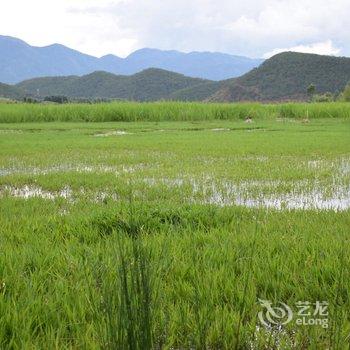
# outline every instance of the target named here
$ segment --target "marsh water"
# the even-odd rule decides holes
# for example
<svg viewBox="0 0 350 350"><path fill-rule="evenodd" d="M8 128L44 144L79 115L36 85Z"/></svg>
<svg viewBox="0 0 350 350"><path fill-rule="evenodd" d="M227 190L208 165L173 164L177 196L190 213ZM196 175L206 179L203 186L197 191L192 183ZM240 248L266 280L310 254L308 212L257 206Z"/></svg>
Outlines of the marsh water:
<svg viewBox="0 0 350 350"><path fill-rule="evenodd" d="M280 210L324 210L343 211L350 208L350 185L342 182L335 177L332 183L326 186L318 181L269 181L256 180L235 182L224 180L219 181L215 179L207 178L202 179L185 177L181 178L147 177L140 176L135 181L144 188L141 192L147 197L147 191L160 186L171 194L171 190L176 189L179 193L183 188L184 196L191 203L217 205L222 207L227 206L243 206L253 208L266 208ZM144 165L140 164L132 166L102 166L82 165L76 166L62 165L46 168L26 168L0 169L0 176L23 175L43 175L66 172L85 173L96 173L96 177L101 173L111 173L117 176L123 174L132 174L142 170ZM33 198L41 198L47 200L54 200L58 198L69 200L77 200L81 197L86 197L87 189L83 188L74 191L68 184L59 190L51 191L38 185L26 184L22 186L4 185L0 187L0 196L8 196L26 199ZM96 191L92 197L94 201L101 201L106 199L119 200L118 194L107 189ZM349 164L343 164L341 170L345 172L349 171Z"/></svg>

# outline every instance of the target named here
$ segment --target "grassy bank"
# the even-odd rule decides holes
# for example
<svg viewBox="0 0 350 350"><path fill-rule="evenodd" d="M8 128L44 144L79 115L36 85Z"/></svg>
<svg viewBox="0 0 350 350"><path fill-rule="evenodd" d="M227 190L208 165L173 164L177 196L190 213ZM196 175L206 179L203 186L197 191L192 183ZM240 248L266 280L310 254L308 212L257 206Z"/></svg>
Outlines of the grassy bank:
<svg viewBox="0 0 350 350"><path fill-rule="evenodd" d="M121 102L119 103L91 104L46 105L42 104L0 104L0 123L35 122L69 121L78 122L97 122L120 121L130 122L139 121L183 121L216 120L237 120L249 117L257 119L295 118L299 119L312 118L350 118L350 103L333 103L301 104L297 103L287 104L273 104L269 105L245 103L233 104L213 104L171 102L141 103Z"/></svg>

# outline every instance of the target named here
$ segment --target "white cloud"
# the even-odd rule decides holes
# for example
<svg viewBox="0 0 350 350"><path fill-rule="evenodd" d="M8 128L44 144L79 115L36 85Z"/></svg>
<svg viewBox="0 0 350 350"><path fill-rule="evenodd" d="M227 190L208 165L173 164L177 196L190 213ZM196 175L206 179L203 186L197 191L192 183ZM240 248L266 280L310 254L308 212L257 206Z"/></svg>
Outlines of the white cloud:
<svg viewBox="0 0 350 350"><path fill-rule="evenodd" d="M2 0L0 15L0 34L16 36L36 45L45 45L55 42L59 42L82 51L96 55L112 53L124 56L136 49L144 47L156 47L162 49L174 49L186 51L219 51L256 57L260 57L267 53L275 52L276 48L294 48L324 45L318 48L319 52L335 53L338 48L341 54L350 56L350 0L213 0L80 0Z"/></svg>
<svg viewBox="0 0 350 350"><path fill-rule="evenodd" d="M338 48L334 47L332 41L328 40L324 42L315 43L308 45L300 45L288 48L278 48L266 53L265 53L263 57L267 59L279 53L290 51L303 53L307 53L325 55L332 55L334 56L339 54L341 50Z"/></svg>

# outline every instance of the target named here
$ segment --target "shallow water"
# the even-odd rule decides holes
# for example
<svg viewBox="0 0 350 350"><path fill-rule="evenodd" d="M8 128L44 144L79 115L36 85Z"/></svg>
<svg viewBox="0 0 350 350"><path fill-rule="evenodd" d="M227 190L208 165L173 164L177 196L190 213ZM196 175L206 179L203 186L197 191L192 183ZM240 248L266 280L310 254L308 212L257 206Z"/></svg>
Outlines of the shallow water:
<svg viewBox="0 0 350 350"><path fill-rule="evenodd" d="M169 197L174 196L173 192L176 188L176 195L183 193L184 199L191 203L208 204L220 206L243 206L251 208L265 208L279 210L321 210L344 211L350 209L350 163L349 158L345 157L332 161L322 159L304 160L300 166L315 169L316 173L321 173L325 170L333 175L320 181L316 179L292 180L243 180L236 182L223 179L219 180L214 173L207 173L199 177L195 177L185 174L181 177L144 177L143 170L155 170L156 164L117 165L59 164L44 168L26 167L0 168L0 176L23 175L44 175L68 172L99 174L104 173L110 173L115 175L130 174L130 178L135 185L135 189L139 188L138 196L147 201L147 191L162 186ZM118 201L120 199L115 192L111 192L107 189L96 190L87 188L79 190L74 193L68 185L60 191L52 192L39 187L26 185L19 188L11 185L0 187L0 195L26 199L36 197L48 200L55 200L56 198L90 200L97 202L108 200ZM271 161L268 157L258 156L247 156L240 158L263 162ZM209 164L209 168L213 165Z"/></svg>
<svg viewBox="0 0 350 350"><path fill-rule="evenodd" d="M256 325L255 331L251 340L249 350L256 350L260 349L259 345L262 343L271 345L271 349L281 349L279 348L298 349L296 342L295 335L296 331L289 332L283 328L283 326L266 327L261 325Z"/></svg>
<svg viewBox="0 0 350 350"><path fill-rule="evenodd" d="M115 130L117 131L112 131L104 133L96 134L93 136L97 137L101 137L118 136L130 135L133 134L122 130Z"/></svg>
<svg viewBox="0 0 350 350"><path fill-rule="evenodd" d="M105 165L83 165L85 164L77 165L62 164L60 165L56 165L44 168L30 167L22 167L4 168L0 169L0 176L6 176L19 174L20 175L46 175L51 174L68 172L87 173L116 173L114 174L123 173L132 173L145 168L146 166L143 164L137 164L132 166L128 165L111 166Z"/></svg>
<svg viewBox="0 0 350 350"><path fill-rule="evenodd" d="M17 198L29 199L30 198L40 198L49 200L53 200L59 198L68 199L72 198L73 192L68 186L59 191L55 192L45 190L40 187L34 186L26 185L22 187L5 186L0 189L0 195L5 195Z"/></svg>
<svg viewBox="0 0 350 350"><path fill-rule="evenodd" d="M291 184L284 181L245 181L238 183L224 181L220 183L212 182L208 179L204 181L200 181L195 179L186 179L176 178L174 179L145 179L144 181L151 186L155 186L160 183L169 187L179 187L187 185L191 186L193 191L191 201L195 203L210 204L221 206L243 206L251 208L266 208L280 210L291 210L295 209L306 210L323 210L344 211L350 209L350 185L333 185L331 191L326 192L318 182L312 183L305 181L294 182ZM278 188L284 186L288 187L292 186L293 190L289 192L281 192Z"/></svg>
<svg viewBox="0 0 350 350"><path fill-rule="evenodd" d="M255 198L250 198L245 194L236 193L236 198L227 197L219 192L213 194L209 199L202 201L207 204L215 204L221 206L243 206L253 208L267 208L281 210L290 210L294 209L311 210L311 209L318 210L325 210L344 211L350 208L350 188L338 188L340 189L328 198L321 192L315 189L310 192L300 193L274 194L262 196Z"/></svg>
<svg viewBox="0 0 350 350"><path fill-rule="evenodd" d="M213 128L215 129L211 129L211 131L216 132L230 131L230 129L228 128Z"/></svg>
<svg viewBox="0 0 350 350"><path fill-rule="evenodd" d="M259 182L247 182L239 184L227 183L223 186L218 187L214 184L209 185L208 183L204 185L195 180L190 181L182 179L162 179L161 181L154 179L143 179L144 183L151 187L161 184L166 185L170 190L174 187L182 188L180 187L190 184L192 187L192 193L188 198L189 203L209 204L223 207L228 206L242 206L250 208L264 208L278 210L320 210L343 211L350 209L350 186L338 186L334 188L331 194L326 194L319 188L315 187L307 191L294 191L287 193L271 193L262 195L250 190L254 187L259 186ZM0 196L7 196L26 199L33 198L41 198L47 200L54 200L60 198L72 201L74 199L90 200L97 203L102 202L108 199L115 201L121 200L117 194L107 191L93 191L83 188L75 192L68 186L58 191L49 191L37 186L26 185L22 187L6 186L0 187ZM278 182L260 182L262 187L268 184L272 186L277 186ZM147 199L147 192L143 191L146 201Z"/></svg>
<svg viewBox="0 0 350 350"><path fill-rule="evenodd" d="M0 134L22 134L23 132L22 130L10 129L0 129Z"/></svg>

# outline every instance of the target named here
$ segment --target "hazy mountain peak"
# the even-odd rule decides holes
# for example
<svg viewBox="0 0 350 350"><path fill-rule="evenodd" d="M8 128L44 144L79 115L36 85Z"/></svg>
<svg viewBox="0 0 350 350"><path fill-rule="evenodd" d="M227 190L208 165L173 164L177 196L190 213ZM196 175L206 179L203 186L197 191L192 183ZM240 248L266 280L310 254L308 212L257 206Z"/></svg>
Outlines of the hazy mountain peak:
<svg viewBox="0 0 350 350"><path fill-rule="evenodd" d="M136 51L124 59L113 55L106 55L100 58L85 54L60 44L54 44L43 47L30 46L23 41L12 37L0 36L0 82L9 83L16 83L27 79L46 76L59 76L76 75L81 76L96 71L107 71L114 74L131 75L149 68L157 68L182 74L187 76L213 80L220 80L240 76L258 65L263 61L246 58L242 59L231 55L207 52L185 53L173 50L164 51L152 48L144 48Z"/></svg>
<svg viewBox="0 0 350 350"><path fill-rule="evenodd" d="M111 54L109 54L99 57L102 59L123 59L119 57L119 56Z"/></svg>
<svg viewBox="0 0 350 350"><path fill-rule="evenodd" d="M0 40L3 41L13 42L20 43L24 44L29 46L26 42L20 39L10 36L8 36L0 35Z"/></svg>
<svg viewBox="0 0 350 350"><path fill-rule="evenodd" d="M136 55L152 54L165 53L173 53L184 54L180 52L175 50L162 50L154 48L142 48L140 49L139 49L130 54L128 57Z"/></svg>

